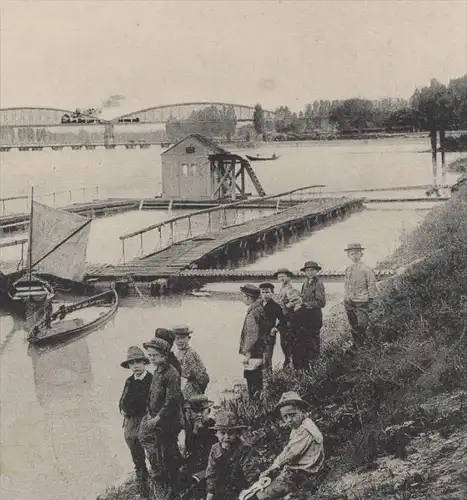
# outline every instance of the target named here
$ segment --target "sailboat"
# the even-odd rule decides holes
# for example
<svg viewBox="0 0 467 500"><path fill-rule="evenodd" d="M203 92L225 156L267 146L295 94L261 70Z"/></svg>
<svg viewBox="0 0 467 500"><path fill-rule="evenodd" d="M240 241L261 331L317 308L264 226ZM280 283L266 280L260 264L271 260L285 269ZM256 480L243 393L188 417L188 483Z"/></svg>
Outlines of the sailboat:
<svg viewBox="0 0 467 500"><path fill-rule="evenodd" d="M48 303L55 295L53 285L38 275L49 275L55 277L78 282L83 280L85 269L86 254L90 228L91 218L86 217L50 207L33 200L33 189L31 189L30 216L27 265L22 276L11 284L7 294L14 301L19 301L29 303Z"/></svg>

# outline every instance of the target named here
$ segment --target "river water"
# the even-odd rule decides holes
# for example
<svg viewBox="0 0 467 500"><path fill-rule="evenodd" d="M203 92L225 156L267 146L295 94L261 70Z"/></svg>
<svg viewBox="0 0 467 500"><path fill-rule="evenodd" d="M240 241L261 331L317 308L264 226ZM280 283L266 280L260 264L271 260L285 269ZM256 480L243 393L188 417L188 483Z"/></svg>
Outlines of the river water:
<svg viewBox="0 0 467 500"><path fill-rule="evenodd" d="M0 317L1 487L6 498L13 500L89 500L132 468L122 433L118 402L128 372L120 367L128 346L151 338L156 327L185 322L195 328L192 343L204 360L211 377L209 395L218 399L222 389L241 381L241 366L237 354L239 333L246 308L238 298L216 292L239 290L237 285L220 283L206 287L214 293L211 298L179 296L157 299L146 297L124 301L115 319L103 329L58 350L39 353L28 349L23 326L8 314ZM268 194L310 184L324 184L333 189L359 189L432 183L431 160L427 139L391 140L359 141L267 146L258 151L262 154L281 154L280 160L254 166ZM160 149L141 150L9 152L1 155L1 197L25 194L32 183L36 194L87 187L89 194L98 185L100 197L145 197L158 195L160 191ZM250 268L271 270L283 265L297 270L306 259L318 260L325 269L342 269L347 265L343 248L349 241L360 241L367 249L364 260L372 266L395 249L407 233L416 227L434 204L428 203L376 204L340 222L327 226L296 242L246 265ZM169 217L166 211L134 211L92 221L88 258L92 262L116 261L120 258L118 236ZM328 283L326 287L328 298L325 314L342 299L342 285ZM17 258L17 249L5 249L0 259ZM448 173L444 181L451 184L457 176ZM276 349L275 360L280 361L280 349Z"/></svg>

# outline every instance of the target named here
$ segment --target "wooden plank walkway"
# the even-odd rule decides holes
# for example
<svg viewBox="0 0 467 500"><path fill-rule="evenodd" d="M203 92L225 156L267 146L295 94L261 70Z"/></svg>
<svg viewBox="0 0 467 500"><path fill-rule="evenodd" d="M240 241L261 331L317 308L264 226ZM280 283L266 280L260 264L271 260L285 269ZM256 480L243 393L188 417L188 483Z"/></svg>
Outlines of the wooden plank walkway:
<svg viewBox="0 0 467 500"><path fill-rule="evenodd" d="M238 252L239 246L251 243L261 244L261 240L274 232L291 231L300 224L309 227L363 208L363 199L335 198L321 198L294 206L278 213L249 221L239 225L226 227L218 231L182 241L160 251L139 259L120 265L89 265L85 278L98 280L117 279L130 275L136 280L147 281L153 279L179 275L182 270L197 268L206 268L213 267L212 263L217 261L216 256L218 252L226 252L231 246L233 253Z"/></svg>

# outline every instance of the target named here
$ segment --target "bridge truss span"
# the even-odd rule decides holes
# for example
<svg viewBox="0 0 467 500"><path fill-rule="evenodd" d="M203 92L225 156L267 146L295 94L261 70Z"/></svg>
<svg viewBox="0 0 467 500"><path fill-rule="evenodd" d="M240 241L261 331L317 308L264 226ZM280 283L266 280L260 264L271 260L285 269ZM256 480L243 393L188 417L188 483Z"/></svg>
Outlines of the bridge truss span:
<svg viewBox="0 0 467 500"><path fill-rule="evenodd" d="M0 126L7 127L22 127L39 126L54 126L68 124L103 124L108 122L90 114L74 111L56 108L34 107L11 107L0 109Z"/></svg>
<svg viewBox="0 0 467 500"><path fill-rule="evenodd" d="M117 117L112 120L113 123L166 123L172 120L189 120L196 111L196 121L215 121L224 113L232 115L235 114L236 122L249 122L253 120L254 108L253 106L216 102L187 102L189 103L168 104L144 109ZM268 120L274 118L274 112L266 110L264 110L264 117Z"/></svg>

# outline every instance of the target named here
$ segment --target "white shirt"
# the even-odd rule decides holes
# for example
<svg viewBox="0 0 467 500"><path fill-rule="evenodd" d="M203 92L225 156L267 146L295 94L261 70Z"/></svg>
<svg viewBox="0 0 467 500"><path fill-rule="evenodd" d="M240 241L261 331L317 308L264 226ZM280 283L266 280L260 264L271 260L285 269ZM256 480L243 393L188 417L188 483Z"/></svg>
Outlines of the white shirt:
<svg viewBox="0 0 467 500"><path fill-rule="evenodd" d="M139 375L138 376L135 372L135 374L132 375L134 375L134 379L137 380L143 380L148 372L149 371L145 370Z"/></svg>

